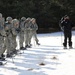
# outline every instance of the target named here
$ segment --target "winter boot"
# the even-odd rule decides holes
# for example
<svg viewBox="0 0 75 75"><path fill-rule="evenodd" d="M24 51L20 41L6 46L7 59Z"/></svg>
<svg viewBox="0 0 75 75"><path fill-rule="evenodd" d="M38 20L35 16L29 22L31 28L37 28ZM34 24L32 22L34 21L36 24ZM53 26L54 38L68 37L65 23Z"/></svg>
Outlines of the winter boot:
<svg viewBox="0 0 75 75"><path fill-rule="evenodd" d="M0 61L5 61L5 58L4 57L0 57Z"/></svg>
<svg viewBox="0 0 75 75"><path fill-rule="evenodd" d="M37 45L40 45L40 43L37 43Z"/></svg>
<svg viewBox="0 0 75 75"><path fill-rule="evenodd" d="M3 57L5 57L5 55L3 54L0 55Z"/></svg>
<svg viewBox="0 0 75 75"><path fill-rule="evenodd" d="M70 49L74 48L72 46L72 42L69 42L69 49Z"/></svg>
<svg viewBox="0 0 75 75"><path fill-rule="evenodd" d="M66 43L63 43L64 48L62 49L67 49Z"/></svg>
<svg viewBox="0 0 75 75"><path fill-rule="evenodd" d="M1 63L0 61L0 65L3 65L2 61Z"/></svg>
<svg viewBox="0 0 75 75"><path fill-rule="evenodd" d="M25 48L31 48L31 46L30 45L26 45Z"/></svg>
<svg viewBox="0 0 75 75"><path fill-rule="evenodd" d="M73 47L71 46L69 46L69 49L73 49Z"/></svg>
<svg viewBox="0 0 75 75"><path fill-rule="evenodd" d="M24 47L20 47L20 49L24 49Z"/></svg>
<svg viewBox="0 0 75 75"><path fill-rule="evenodd" d="M12 54L7 54L6 57L8 58L12 57Z"/></svg>

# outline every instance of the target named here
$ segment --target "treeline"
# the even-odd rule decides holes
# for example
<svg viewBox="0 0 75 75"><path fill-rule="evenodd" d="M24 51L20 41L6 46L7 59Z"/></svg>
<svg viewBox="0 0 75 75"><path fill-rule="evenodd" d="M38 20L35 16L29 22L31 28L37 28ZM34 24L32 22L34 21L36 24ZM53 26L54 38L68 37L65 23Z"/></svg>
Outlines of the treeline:
<svg viewBox="0 0 75 75"><path fill-rule="evenodd" d="M38 26L40 27L38 28L45 31L49 30L48 31L51 29L55 29L53 28L58 29L59 29L59 25L58 24L61 17L67 14L68 15L69 15L74 22L75 18L75 0L0 0L0 11L3 15L4 17L11 16L12 18L16 18L20 19L23 15L24 16L27 18L28 17L32 17L36 18Z"/></svg>

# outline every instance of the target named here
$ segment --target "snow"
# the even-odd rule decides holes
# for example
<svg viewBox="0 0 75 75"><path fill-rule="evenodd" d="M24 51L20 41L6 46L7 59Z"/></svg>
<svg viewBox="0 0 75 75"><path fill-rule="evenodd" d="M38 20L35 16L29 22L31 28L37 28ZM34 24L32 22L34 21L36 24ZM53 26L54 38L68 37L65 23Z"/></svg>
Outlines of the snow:
<svg viewBox="0 0 75 75"><path fill-rule="evenodd" d="M14 57L10 58L6 58L7 62L7 64L3 66L0 66L0 75L75 75L75 48L74 50L75 46L75 39L74 41L75 35L75 31L72 32L73 36L72 38L73 44L73 49L65 49L64 51L62 44L64 39L63 37L63 33L61 32L50 33L42 34L37 34L39 41L41 45L37 46L33 38L32 40L32 44L33 44L32 48L28 48L28 49L23 51L21 50L20 49L21 54L19 54ZM19 43L18 46L17 48L19 48ZM18 39L17 37L17 41L18 43Z"/></svg>

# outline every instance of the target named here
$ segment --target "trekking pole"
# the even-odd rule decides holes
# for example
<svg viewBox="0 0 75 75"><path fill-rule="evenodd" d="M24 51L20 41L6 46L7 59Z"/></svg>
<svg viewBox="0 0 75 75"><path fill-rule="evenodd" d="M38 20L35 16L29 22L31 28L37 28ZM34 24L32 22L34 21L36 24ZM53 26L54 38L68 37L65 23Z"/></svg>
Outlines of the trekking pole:
<svg viewBox="0 0 75 75"><path fill-rule="evenodd" d="M62 44L62 30L61 32L61 46Z"/></svg>

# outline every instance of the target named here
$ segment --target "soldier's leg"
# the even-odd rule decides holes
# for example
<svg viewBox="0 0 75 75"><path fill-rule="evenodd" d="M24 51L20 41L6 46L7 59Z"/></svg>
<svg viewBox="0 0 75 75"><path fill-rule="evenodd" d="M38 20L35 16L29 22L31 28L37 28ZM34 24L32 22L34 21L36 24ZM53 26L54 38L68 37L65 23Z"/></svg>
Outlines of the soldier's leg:
<svg viewBox="0 0 75 75"><path fill-rule="evenodd" d="M35 39L37 45L40 45L39 40L38 41L36 30L33 35L34 35L34 39Z"/></svg>
<svg viewBox="0 0 75 75"><path fill-rule="evenodd" d="M67 47L67 36L68 35L64 34L64 41L63 46L66 47Z"/></svg>
<svg viewBox="0 0 75 75"><path fill-rule="evenodd" d="M2 52L3 48L1 44L0 45L0 61L4 61L5 59L3 55L3 50Z"/></svg>
<svg viewBox="0 0 75 75"><path fill-rule="evenodd" d="M7 52L7 57L12 57L12 52L13 50L12 43L13 45L12 41L12 37L10 37L8 36L6 40L6 44Z"/></svg>
<svg viewBox="0 0 75 75"><path fill-rule="evenodd" d="M70 48L72 48L72 42L71 37L72 39L72 34L69 34L68 39L69 40L68 43Z"/></svg>
<svg viewBox="0 0 75 75"><path fill-rule="evenodd" d="M12 54L17 54L16 46L17 47L16 37L17 36L13 37L13 42L12 46L13 44L12 48L13 52L12 50Z"/></svg>
<svg viewBox="0 0 75 75"><path fill-rule="evenodd" d="M3 53L5 52L4 47L4 37L0 36L0 60L5 60Z"/></svg>
<svg viewBox="0 0 75 75"><path fill-rule="evenodd" d="M21 32L20 35L20 40L19 38L20 44L20 49L24 49L23 45L24 39L24 32Z"/></svg>
<svg viewBox="0 0 75 75"><path fill-rule="evenodd" d="M27 48L29 44L29 32L27 31L25 31L25 38L24 36L25 42L25 48Z"/></svg>
<svg viewBox="0 0 75 75"><path fill-rule="evenodd" d="M27 45L31 46L31 40L33 35L33 31L30 31L29 34L29 44Z"/></svg>
<svg viewBox="0 0 75 75"><path fill-rule="evenodd" d="M6 50L5 39L5 37L3 37L2 43L3 41L2 52L2 57L5 57L4 53Z"/></svg>

